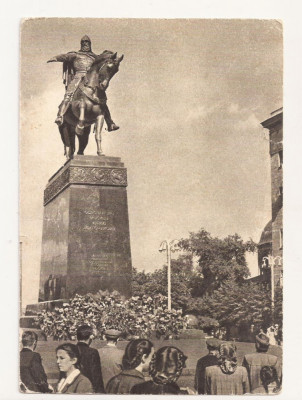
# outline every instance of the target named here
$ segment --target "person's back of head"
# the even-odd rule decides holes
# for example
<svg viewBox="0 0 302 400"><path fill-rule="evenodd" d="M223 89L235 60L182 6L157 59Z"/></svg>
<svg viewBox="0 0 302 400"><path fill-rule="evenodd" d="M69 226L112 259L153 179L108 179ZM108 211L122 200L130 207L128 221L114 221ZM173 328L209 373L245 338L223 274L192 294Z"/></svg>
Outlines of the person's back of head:
<svg viewBox="0 0 302 400"><path fill-rule="evenodd" d="M255 340L256 351L259 352L267 352L267 351L269 347L269 338L263 333L258 333L260 334L256 335Z"/></svg>
<svg viewBox="0 0 302 400"><path fill-rule="evenodd" d="M260 378L264 388L265 388L266 393L268 393L268 386L272 383L276 383L275 392L279 390L280 386L279 380L277 374L276 368L272 366L265 366L261 368L260 374Z"/></svg>
<svg viewBox="0 0 302 400"><path fill-rule="evenodd" d="M166 346L161 348L153 355L149 368L149 372L152 378L155 383L164 384L176 382L180 375L181 375L182 371L185 366L185 362L187 358L181 350L176 347L170 346Z"/></svg>
<svg viewBox="0 0 302 400"><path fill-rule="evenodd" d="M217 352L219 348L220 343L218 339L214 338L211 338L206 341L207 348L209 351L209 353L213 353L212 354Z"/></svg>
<svg viewBox="0 0 302 400"><path fill-rule="evenodd" d="M119 337L121 336L122 332L114 329L109 329L111 330L106 330L104 333L105 338L108 344L115 345L116 345Z"/></svg>
<svg viewBox="0 0 302 400"><path fill-rule="evenodd" d="M22 335L22 343L23 347L32 347L38 340L38 336L36 332L30 331L24 331Z"/></svg>
<svg viewBox="0 0 302 400"><path fill-rule="evenodd" d="M78 342L79 341L86 341L90 339L93 335L93 328L90 326L85 324L79 327L78 328L76 333Z"/></svg>
<svg viewBox="0 0 302 400"><path fill-rule="evenodd" d="M218 364L220 367L223 373L227 374L231 374L235 372L238 363L236 354L237 348L235 344L226 342L219 345L219 355Z"/></svg>
<svg viewBox="0 0 302 400"><path fill-rule="evenodd" d="M149 356L153 347L153 343L146 339L138 339L130 341L126 347L124 355L122 360L122 364L123 370L127 370L136 368L137 367L141 364L143 356Z"/></svg>

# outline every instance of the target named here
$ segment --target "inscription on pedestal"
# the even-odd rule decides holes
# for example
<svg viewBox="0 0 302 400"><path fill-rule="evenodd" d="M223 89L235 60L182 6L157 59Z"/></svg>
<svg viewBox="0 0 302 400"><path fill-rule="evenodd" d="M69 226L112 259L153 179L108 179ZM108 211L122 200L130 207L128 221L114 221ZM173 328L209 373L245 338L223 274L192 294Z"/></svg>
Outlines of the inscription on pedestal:
<svg viewBox="0 0 302 400"><path fill-rule="evenodd" d="M113 263L111 259L110 255L104 254L99 256L98 257L88 261L90 268L90 269L94 274L95 275L103 275L108 273L108 271L112 270L113 267Z"/></svg>
<svg viewBox="0 0 302 400"><path fill-rule="evenodd" d="M93 232L110 231L115 231L116 229L112 224L112 222L113 212L109 211L103 211L95 210L97 211L89 210L84 210L84 213L86 217L83 225L82 228L83 231Z"/></svg>

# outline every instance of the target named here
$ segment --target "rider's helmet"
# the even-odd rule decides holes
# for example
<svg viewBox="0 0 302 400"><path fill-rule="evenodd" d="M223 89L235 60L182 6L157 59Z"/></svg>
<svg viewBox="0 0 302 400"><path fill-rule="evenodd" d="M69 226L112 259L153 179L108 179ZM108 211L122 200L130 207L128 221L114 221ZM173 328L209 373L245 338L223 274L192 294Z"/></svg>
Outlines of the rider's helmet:
<svg viewBox="0 0 302 400"><path fill-rule="evenodd" d="M86 35L81 38L81 51L90 52L91 50L91 42L90 38Z"/></svg>

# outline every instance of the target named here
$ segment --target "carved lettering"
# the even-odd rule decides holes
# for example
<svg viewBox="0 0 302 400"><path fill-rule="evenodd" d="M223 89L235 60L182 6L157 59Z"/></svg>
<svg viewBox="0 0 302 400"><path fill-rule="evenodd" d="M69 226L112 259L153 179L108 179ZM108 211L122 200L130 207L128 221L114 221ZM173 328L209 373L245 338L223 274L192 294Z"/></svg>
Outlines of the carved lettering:
<svg viewBox="0 0 302 400"><path fill-rule="evenodd" d="M113 225L113 218L114 214L112 211L100 210L82 210L81 212L84 218L78 218L77 229L81 231L87 232L116 231L116 229Z"/></svg>
<svg viewBox="0 0 302 400"><path fill-rule="evenodd" d="M105 254L99 257L88 261L90 268L91 272L102 274L106 274L109 270L113 268L113 263L109 255Z"/></svg>
<svg viewBox="0 0 302 400"><path fill-rule="evenodd" d="M116 231L116 228L114 227L100 226L90 225L86 225L88 226L83 226L82 230L85 231L93 232L104 231Z"/></svg>

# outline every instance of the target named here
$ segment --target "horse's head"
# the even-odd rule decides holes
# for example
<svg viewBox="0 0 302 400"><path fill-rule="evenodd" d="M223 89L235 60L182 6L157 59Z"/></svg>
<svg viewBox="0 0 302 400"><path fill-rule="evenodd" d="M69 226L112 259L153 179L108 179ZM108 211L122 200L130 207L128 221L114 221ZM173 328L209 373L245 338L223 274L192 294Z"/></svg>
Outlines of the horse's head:
<svg viewBox="0 0 302 400"><path fill-rule="evenodd" d="M120 63L123 59L124 56L122 55L118 58L117 54L106 50L96 58L92 65L90 70L94 70L98 73L99 85L101 89L106 90L112 77L118 72Z"/></svg>

